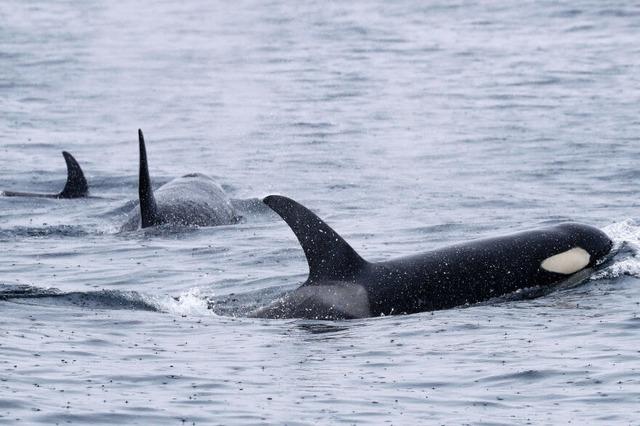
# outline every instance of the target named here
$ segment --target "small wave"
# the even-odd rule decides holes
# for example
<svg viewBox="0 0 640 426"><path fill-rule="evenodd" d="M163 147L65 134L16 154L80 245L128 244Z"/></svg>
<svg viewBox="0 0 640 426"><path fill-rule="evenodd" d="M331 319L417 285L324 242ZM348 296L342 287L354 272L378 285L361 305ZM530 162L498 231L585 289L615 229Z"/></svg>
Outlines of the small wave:
<svg viewBox="0 0 640 426"><path fill-rule="evenodd" d="M636 10L631 9L617 8L604 8L597 14L604 17L610 17L621 18L639 16L640 12Z"/></svg>
<svg viewBox="0 0 640 426"><path fill-rule="evenodd" d="M8 300L16 298L28 298L43 297L54 296L60 294L60 291L52 288L46 289L28 285L10 285L4 284L0 286L0 300Z"/></svg>
<svg viewBox="0 0 640 426"><path fill-rule="evenodd" d="M511 382L516 383L524 383L543 380L563 373L555 370L527 370L504 374L498 374L485 377L477 380L482 383L492 383L496 382L501 383L507 383Z"/></svg>
<svg viewBox="0 0 640 426"><path fill-rule="evenodd" d="M159 311L160 309L146 297L134 291L129 292L114 290L104 290L84 292L63 292L55 288L41 288L33 286L23 285L2 285L0 288L0 300L22 303L35 303L53 305L71 305L84 308L103 309L113 309Z"/></svg>
<svg viewBox="0 0 640 426"><path fill-rule="evenodd" d="M242 317L259 307L264 305L265 300L272 300L283 292L281 288L255 291L236 295L232 294L222 296L206 295L198 288L192 288L178 296L162 295L147 295L132 291L109 290L64 292L56 288L45 288L28 285L18 285L0 284L0 301L10 301L15 303L36 304L54 306L73 306L91 309L136 310L160 312L178 316L221 316Z"/></svg>
<svg viewBox="0 0 640 426"><path fill-rule="evenodd" d="M54 226L34 227L19 226L8 229L4 229L0 230L0 239L20 237L47 237L51 236L72 237L81 237L89 235L89 232L80 226L64 225L58 225Z"/></svg>

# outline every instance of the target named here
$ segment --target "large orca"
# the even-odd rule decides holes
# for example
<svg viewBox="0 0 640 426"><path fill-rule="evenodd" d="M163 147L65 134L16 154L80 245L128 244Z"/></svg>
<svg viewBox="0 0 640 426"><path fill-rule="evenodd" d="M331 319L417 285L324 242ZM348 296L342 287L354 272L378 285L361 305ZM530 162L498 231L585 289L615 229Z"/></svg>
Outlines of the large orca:
<svg viewBox="0 0 640 426"><path fill-rule="evenodd" d="M270 305L254 312L253 316L271 318L345 319L397 314L406 314L443 309L479 302L510 293L522 288L551 286L566 281L585 279L595 266L602 264L612 250L613 243L605 233L591 226L575 223L567 223L501 236L471 241L412 256L374 263L363 259L332 229L310 210L287 197L272 195L262 200L287 222L301 244L309 266L309 276L304 284Z"/></svg>
<svg viewBox="0 0 640 426"><path fill-rule="evenodd" d="M154 192L152 188L149 174L145 143L142 131L138 129L139 143L139 206L129 213L129 217L122 228L123 232L165 224L181 226L213 226L238 223L239 217L224 191L211 177L198 173L188 174L164 184Z"/></svg>
<svg viewBox="0 0 640 426"><path fill-rule="evenodd" d="M63 151L62 153L66 162L67 170L67 180L63 190L59 193L54 194L38 193L33 193L10 191L1 191L0 195L14 197L18 196L25 197L53 198L62 199L68 199L85 197L89 194L87 182L81 168L75 159L70 153Z"/></svg>

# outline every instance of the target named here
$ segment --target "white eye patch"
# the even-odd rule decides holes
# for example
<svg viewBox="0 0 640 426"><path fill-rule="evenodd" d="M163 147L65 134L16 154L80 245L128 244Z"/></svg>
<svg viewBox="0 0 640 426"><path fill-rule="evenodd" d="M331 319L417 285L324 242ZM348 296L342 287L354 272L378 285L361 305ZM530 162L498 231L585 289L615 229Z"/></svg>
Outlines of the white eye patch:
<svg viewBox="0 0 640 426"><path fill-rule="evenodd" d="M590 255L587 251L580 247L575 247L569 250L550 257L544 260L541 264L542 269L548 271L568 275L572 274L582 269L589 264L590 259Z"/></svg>

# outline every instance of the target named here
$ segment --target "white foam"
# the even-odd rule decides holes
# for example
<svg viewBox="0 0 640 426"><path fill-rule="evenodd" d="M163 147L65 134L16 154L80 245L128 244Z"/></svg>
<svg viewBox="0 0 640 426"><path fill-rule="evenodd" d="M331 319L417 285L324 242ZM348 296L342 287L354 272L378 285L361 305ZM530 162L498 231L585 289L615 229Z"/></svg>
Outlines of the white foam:
<svg viewBox="0 0 640 426"><path fill-rule="evenodd" d="M625 242L630 243L637 247L640 246L640 227L636 221L631 219L625 219L623 221L611 224L603 228L603 231L616 243L621 243Z"/></svg>
<svg viewBox="0 0 640 426"><path fill-rule="evenodd" d="M640 227L637 221L631 219L628 219L606 226L603 230L614 242L617 247L624 243L630 247L632 252L629 256L623 259L617 260L610 266L601 271L592 277L593 279L614 278L625 275L628 275L640 278Z"/></svg>
<svg viewBox="0 0 640 426"><path fill-rule="evenodd" d="M640 278L640 258L636 256L632 258L626 259L615 263L597 274L593 276L593 279L612 278L616 278L624 275L628 275Z"/></svg>
<svg viewBox="0 0 640 426"><path fill-rule="evenodd" d="M167 296L153 300L154 305L156 305L159 310L175 315L184 316L205 316L216 315L208 307L207 299L201 293L200 288L193 288L181 294L178 298Z"/></svg>

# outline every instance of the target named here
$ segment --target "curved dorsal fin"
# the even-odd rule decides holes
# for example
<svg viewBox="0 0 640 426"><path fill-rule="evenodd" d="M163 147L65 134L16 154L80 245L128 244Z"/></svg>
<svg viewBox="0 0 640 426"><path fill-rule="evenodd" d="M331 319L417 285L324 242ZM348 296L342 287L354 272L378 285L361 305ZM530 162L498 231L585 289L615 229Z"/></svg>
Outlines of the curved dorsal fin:
<svg viewBox="0 0 640 426"><path fill-rule="evenodd" d="M157 211L157 207L151 184L148 167L145 143L143 134L141 129L138 130L139 142L139 153L140 157L139 162L139 199L141 219L141 227L144 228L159 224Z"/></svg>
<svg viewBox="0 0 640 426"><path fill-rule="evenodd" d="M303 249L309 266L309 276L308 283L313 284L322 280L350 280L367 263L347 242L315 214L300 204L284 196L271 195L262 200L266 204L285 220L295 234Z"/></svg>
<svg viewBox="0 0 640 426"><path fill-rule="evenodd" d="M58 194L58 198L78 198L88 196L88 185L82 170L81 168L75 159L70 153L63 151L62 153L66 162L68 175L65 186L60 194Z"/></svg>

